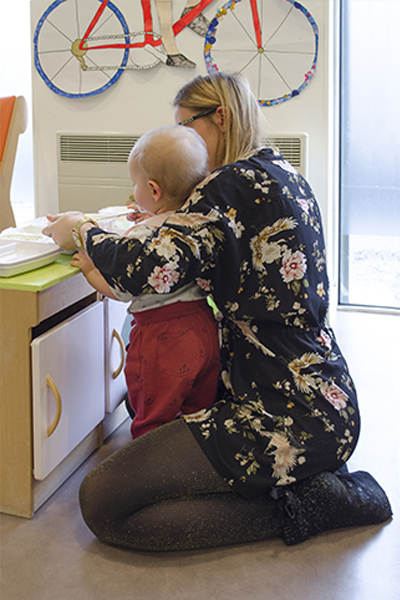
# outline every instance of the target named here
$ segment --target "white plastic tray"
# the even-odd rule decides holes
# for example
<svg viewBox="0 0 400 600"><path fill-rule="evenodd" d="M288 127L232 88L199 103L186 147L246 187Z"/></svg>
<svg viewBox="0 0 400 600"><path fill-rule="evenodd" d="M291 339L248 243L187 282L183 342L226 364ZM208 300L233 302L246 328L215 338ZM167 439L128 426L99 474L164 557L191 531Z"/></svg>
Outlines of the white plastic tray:
<svg viewBox="0 0 400 600"><path fill-rule="evenodd" d="M0 239L0 277L8 277L27 272L52 263L60 257L61 253L61 249L54 244L6 239Z"/></svg>

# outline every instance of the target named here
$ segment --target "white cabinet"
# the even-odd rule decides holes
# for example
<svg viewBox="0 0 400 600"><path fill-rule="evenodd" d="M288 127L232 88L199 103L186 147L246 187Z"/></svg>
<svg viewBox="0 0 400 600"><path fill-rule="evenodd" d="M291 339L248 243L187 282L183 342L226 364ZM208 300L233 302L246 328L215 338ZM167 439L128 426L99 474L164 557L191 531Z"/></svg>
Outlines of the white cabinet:
<svg viewBox="0 0 400 600"><path fill-rule="evenodd" d="M56 264L36 270L34 277L23 274L8 278L0 278L0 330L3 343L0 362L0 512L29 518L104 441L128 416L123 402L110 414L105 414L106 383L105 364L109 359L113 372L121 365L120 348L114 336L116 358L107 357L105 328L120 330L113 316L105 321L105 306L81 273L71 273L70 256L62 255ZM117 320L121 324L125 317L127 304L115 303L120 315ZM122 370L115 380L123 387L124 375ZM116 396L118 403L121 397L120 391Z"/></svg>
<svg viewBox="0 0 400 600"><path fill-rule="evenodd" d="M43 479L104 419L104 403L105 393L104 370L105 357L104 344L104 307L102 302L96 302L33 340L31 344L32 370L34 477L39 480Z"/></svg>
<svg viewBox="0 0 400 600"><path fill-rule="evenodd" d="M104 300L105 344L106 349L105 372L105 407L106 413L112 413L121 402L126 394L127 391L124 372L125 360L125 350L126 340L123 339L123 327L127 313L128 304L121 302L105 298Z"/></svg>

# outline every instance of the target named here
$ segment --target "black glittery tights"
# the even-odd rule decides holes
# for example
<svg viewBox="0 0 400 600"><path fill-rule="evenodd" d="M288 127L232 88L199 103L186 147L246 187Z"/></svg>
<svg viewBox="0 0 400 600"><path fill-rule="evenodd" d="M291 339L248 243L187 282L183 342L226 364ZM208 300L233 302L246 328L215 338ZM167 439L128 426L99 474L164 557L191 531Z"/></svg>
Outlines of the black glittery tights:
<svg viewBox="0 0 400 600"><path fill-rule="evenodd" d="M236 494L214 469L201 450L185 422L180 419L138 438L114 454L88 474L82 484L80 492L81 510L86 523L96 536L104 542L139 550L162 551L197 549L263 540L280 536L287 545L296 544L329 529L382 523L393 515L386 493L368 472L349 473L341 470L335 473L323 472L287 487L272 490L273 498L268 494L249 501Z"/></svg>
<svg viewBox="0 0 400 600"><path fill-rule="evenodd" d="M101 541L133 549L159 551L197 549L269 539L281 535L274 501L268 496L249 501L236 494L214 469L201 450L185 422L180 419L136 439L110 457L88 474L81 485L80 498L82 514L88 526Z"/></svg>

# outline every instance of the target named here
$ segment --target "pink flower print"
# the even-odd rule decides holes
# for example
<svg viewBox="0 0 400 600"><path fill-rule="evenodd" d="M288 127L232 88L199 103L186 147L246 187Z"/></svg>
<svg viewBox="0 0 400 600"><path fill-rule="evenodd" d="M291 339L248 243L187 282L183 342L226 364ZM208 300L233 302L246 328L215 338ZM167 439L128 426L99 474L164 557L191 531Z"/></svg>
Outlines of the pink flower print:
<svg viewBox="0 0 400 600"><path fill-rule="evenodd" d="M306 199L300 198L296 198L297 203L298 203L305 212L309 213L309 205Z"/></svg>
<svg viewBox="0 0 400 600"><path fill-rule="evenodd" d="M316 342L317 341L326 347L330 350L332 349L332 339L325 331L321 330L320 333L319 337L316 338Z"/></svg>
<svg viewBox="0 0 400 600"><path fill-rule="evenodd" d="M347 407L348 396L336 384L324 382L321 386L320 389L325 398L333 405L336 410L341 410Z"/></svg>
<svg viewBox="0 0 400 600"><path fill-rule="evenodd" d="M179 275L173 264L169 263L162 267L155 267L153 271L148 280L148 283L155 289L157 293L169 293L173 284L175 284L179 279Z"/></svg>
<svg viewBox="0 0 400 600"><path fill-rule="evenodd" d="M211 290L210 281L205 279L199 278L197 278L196 281L197 285L202 289L207 292L208 292Z"/></svg>
<svg viewBox="0 0 400 600"><path fill-rule="evenodd" d="M286 251L283 257L282 266L280 272L282 276L285 283L288 283L294 280L298 280L302 279L306 271L306 257L301 251L297 251L293 253Z"/></svg>

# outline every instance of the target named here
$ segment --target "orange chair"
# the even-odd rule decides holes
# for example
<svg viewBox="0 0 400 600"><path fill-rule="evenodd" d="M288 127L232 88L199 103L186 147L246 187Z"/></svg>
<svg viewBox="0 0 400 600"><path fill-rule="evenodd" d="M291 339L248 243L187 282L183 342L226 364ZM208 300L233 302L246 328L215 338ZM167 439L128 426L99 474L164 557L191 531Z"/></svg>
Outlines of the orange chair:
<svg viewBox="0 0 400 600"><path fill-rule="evenodd" d="M0 231L6 228L15 226L15 220L10 198L10 190L19 135L26 130L27 122L27 105L24 96L17 97L13 96L0 98Z"/></svg>

